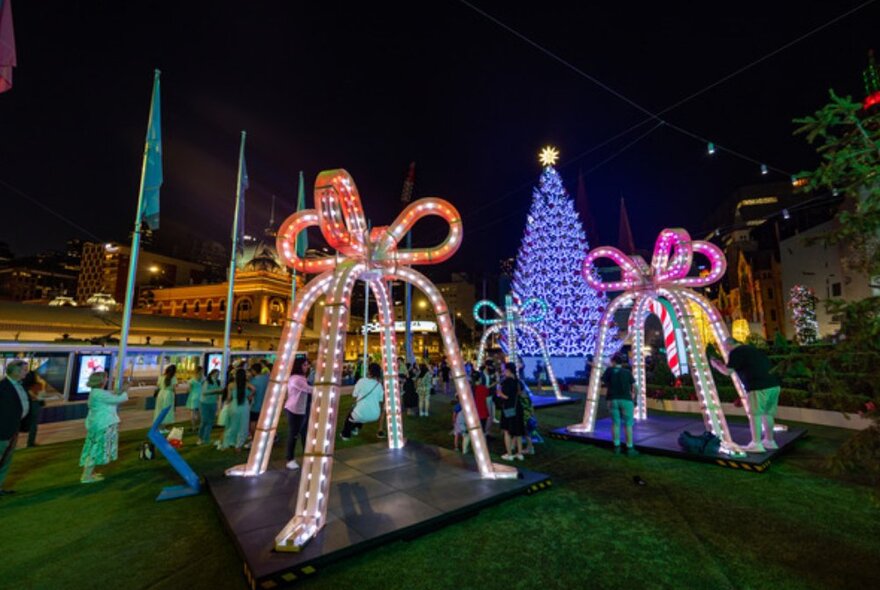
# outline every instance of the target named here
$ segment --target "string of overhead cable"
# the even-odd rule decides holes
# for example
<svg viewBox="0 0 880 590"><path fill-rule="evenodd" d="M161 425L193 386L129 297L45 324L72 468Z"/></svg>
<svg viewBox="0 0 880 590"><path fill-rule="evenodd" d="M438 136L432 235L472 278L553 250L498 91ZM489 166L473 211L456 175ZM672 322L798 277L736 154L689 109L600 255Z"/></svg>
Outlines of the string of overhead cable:
<svg viewBox="0 0 880 590"><path fill-rule="evenodd" d="M90 237L99 242L105 241L94 233L76 223L70 219L40 201L14 186L0 179L0 184L8 190L23 198L79 231L83 234Z"/></svg>
<svg viewBox="0 0 880 590"><path fill-rule="evenodd" d="M869 0L841 14L787 43L697 91L681 99L656 114L575 65L488 13L466 0L460 0L461 3L534 48L560 63L622 101L648 116L645 120L638 123L615 137L623 135L653 120L663 123L678 132L707 144L710 155L720 150L742 159L760 165L762 174L766 174L769 169L791 176L789 173L778 167L766 165L763 160L747 156L737 151L710 141L700 135L668 122L661 118L662 115L686 103L700 95L826 28L875 2L875 0Z"/></svg>
<svg viewBox="0 0 880 590"><path fill-rule="evenodd" d="M658 122L655 126L637 137L609 156L586 171L581 174L587 176L614 159L652 133L664 125ZM526 205L531 205L528 201L515 206L505 214L499 217L495 217L490 221L474 228L468 227L465 229L469 232L483 231L513 216L521 214L521 209ZM472 214L492 204L502 199L495 199L489 203L468 212ZM523 185L512 191L506 194L504 198L511 195L532 183L532 180L527 185ZM433 236L437 239L442 238L444 234L445 230L439 231Z"/></svg>

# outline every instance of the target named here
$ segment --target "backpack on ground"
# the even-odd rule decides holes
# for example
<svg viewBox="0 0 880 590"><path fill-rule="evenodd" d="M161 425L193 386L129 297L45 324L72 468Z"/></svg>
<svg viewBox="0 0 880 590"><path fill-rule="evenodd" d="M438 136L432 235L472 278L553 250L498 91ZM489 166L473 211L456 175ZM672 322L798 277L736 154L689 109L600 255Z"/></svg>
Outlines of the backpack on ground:
<svg viewBox="0 0 880 590"><path fill-rule="evenodd" d="M700 435L694 435L687 431L683 431L678 438L678 443L685 451L696 454L703 455L714 455L718 453L721 441L718 437L709 432L705 432Z"/></svg>

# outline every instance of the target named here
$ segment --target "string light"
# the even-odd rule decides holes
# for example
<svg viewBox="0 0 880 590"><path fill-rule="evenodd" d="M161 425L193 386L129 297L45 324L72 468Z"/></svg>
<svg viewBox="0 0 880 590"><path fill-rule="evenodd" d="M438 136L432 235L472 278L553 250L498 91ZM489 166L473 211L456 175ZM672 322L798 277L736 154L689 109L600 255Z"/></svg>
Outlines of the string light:
<svg viewBox="0 0 880 590"><path fill-rule="evenodd" d="M715 145L713 142L709 142L707 146L707 151L709 155L714 155L716 150Z"/></svg>
<svg viewBox="0 0 880 590"><path fill-rule="evenodd" d="M769 170L768 171L768 166L765 164L761 164L760 168L761 174L762 175L767 175Z"/></svg>

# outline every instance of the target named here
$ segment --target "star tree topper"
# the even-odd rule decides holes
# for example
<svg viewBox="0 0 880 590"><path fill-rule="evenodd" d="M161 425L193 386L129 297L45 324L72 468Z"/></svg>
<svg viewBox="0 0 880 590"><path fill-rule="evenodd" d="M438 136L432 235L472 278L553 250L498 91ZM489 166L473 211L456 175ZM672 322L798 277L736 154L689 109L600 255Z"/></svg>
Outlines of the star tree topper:
<svg viewBox="0 0 880 590"><path fill-rule="evenodd" d="M539 160L541 164L545 167L550 166L554 166L558 159L559 155L559 151L555 148L551 146L547 146L542 149L539 155Z"/></svg>

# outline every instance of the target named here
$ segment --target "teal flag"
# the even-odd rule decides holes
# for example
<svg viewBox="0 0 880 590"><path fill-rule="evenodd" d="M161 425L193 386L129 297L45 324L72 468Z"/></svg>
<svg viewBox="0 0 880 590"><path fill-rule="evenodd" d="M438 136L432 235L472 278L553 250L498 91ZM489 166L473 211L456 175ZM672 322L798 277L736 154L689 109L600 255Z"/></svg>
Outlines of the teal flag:
<svg viewBox="0 0 880 590"><path fill-rule="evenodd" d="M306 232L301 232L297 238L295 251L298 258L304 258L308 247L308 240ZM305 197L305 193L303 172L299 171L299 176L297 212L306 209Z"/></svg>
<svg viewBox="0 0 880 590"><path fill-rule="evenodd" d="M151 230L159 229L159 202L160 188L163 182L161 132L160 87L160 70L155 70L151 105L146 139L142 177L142 192L140 218Z"/></svg>

